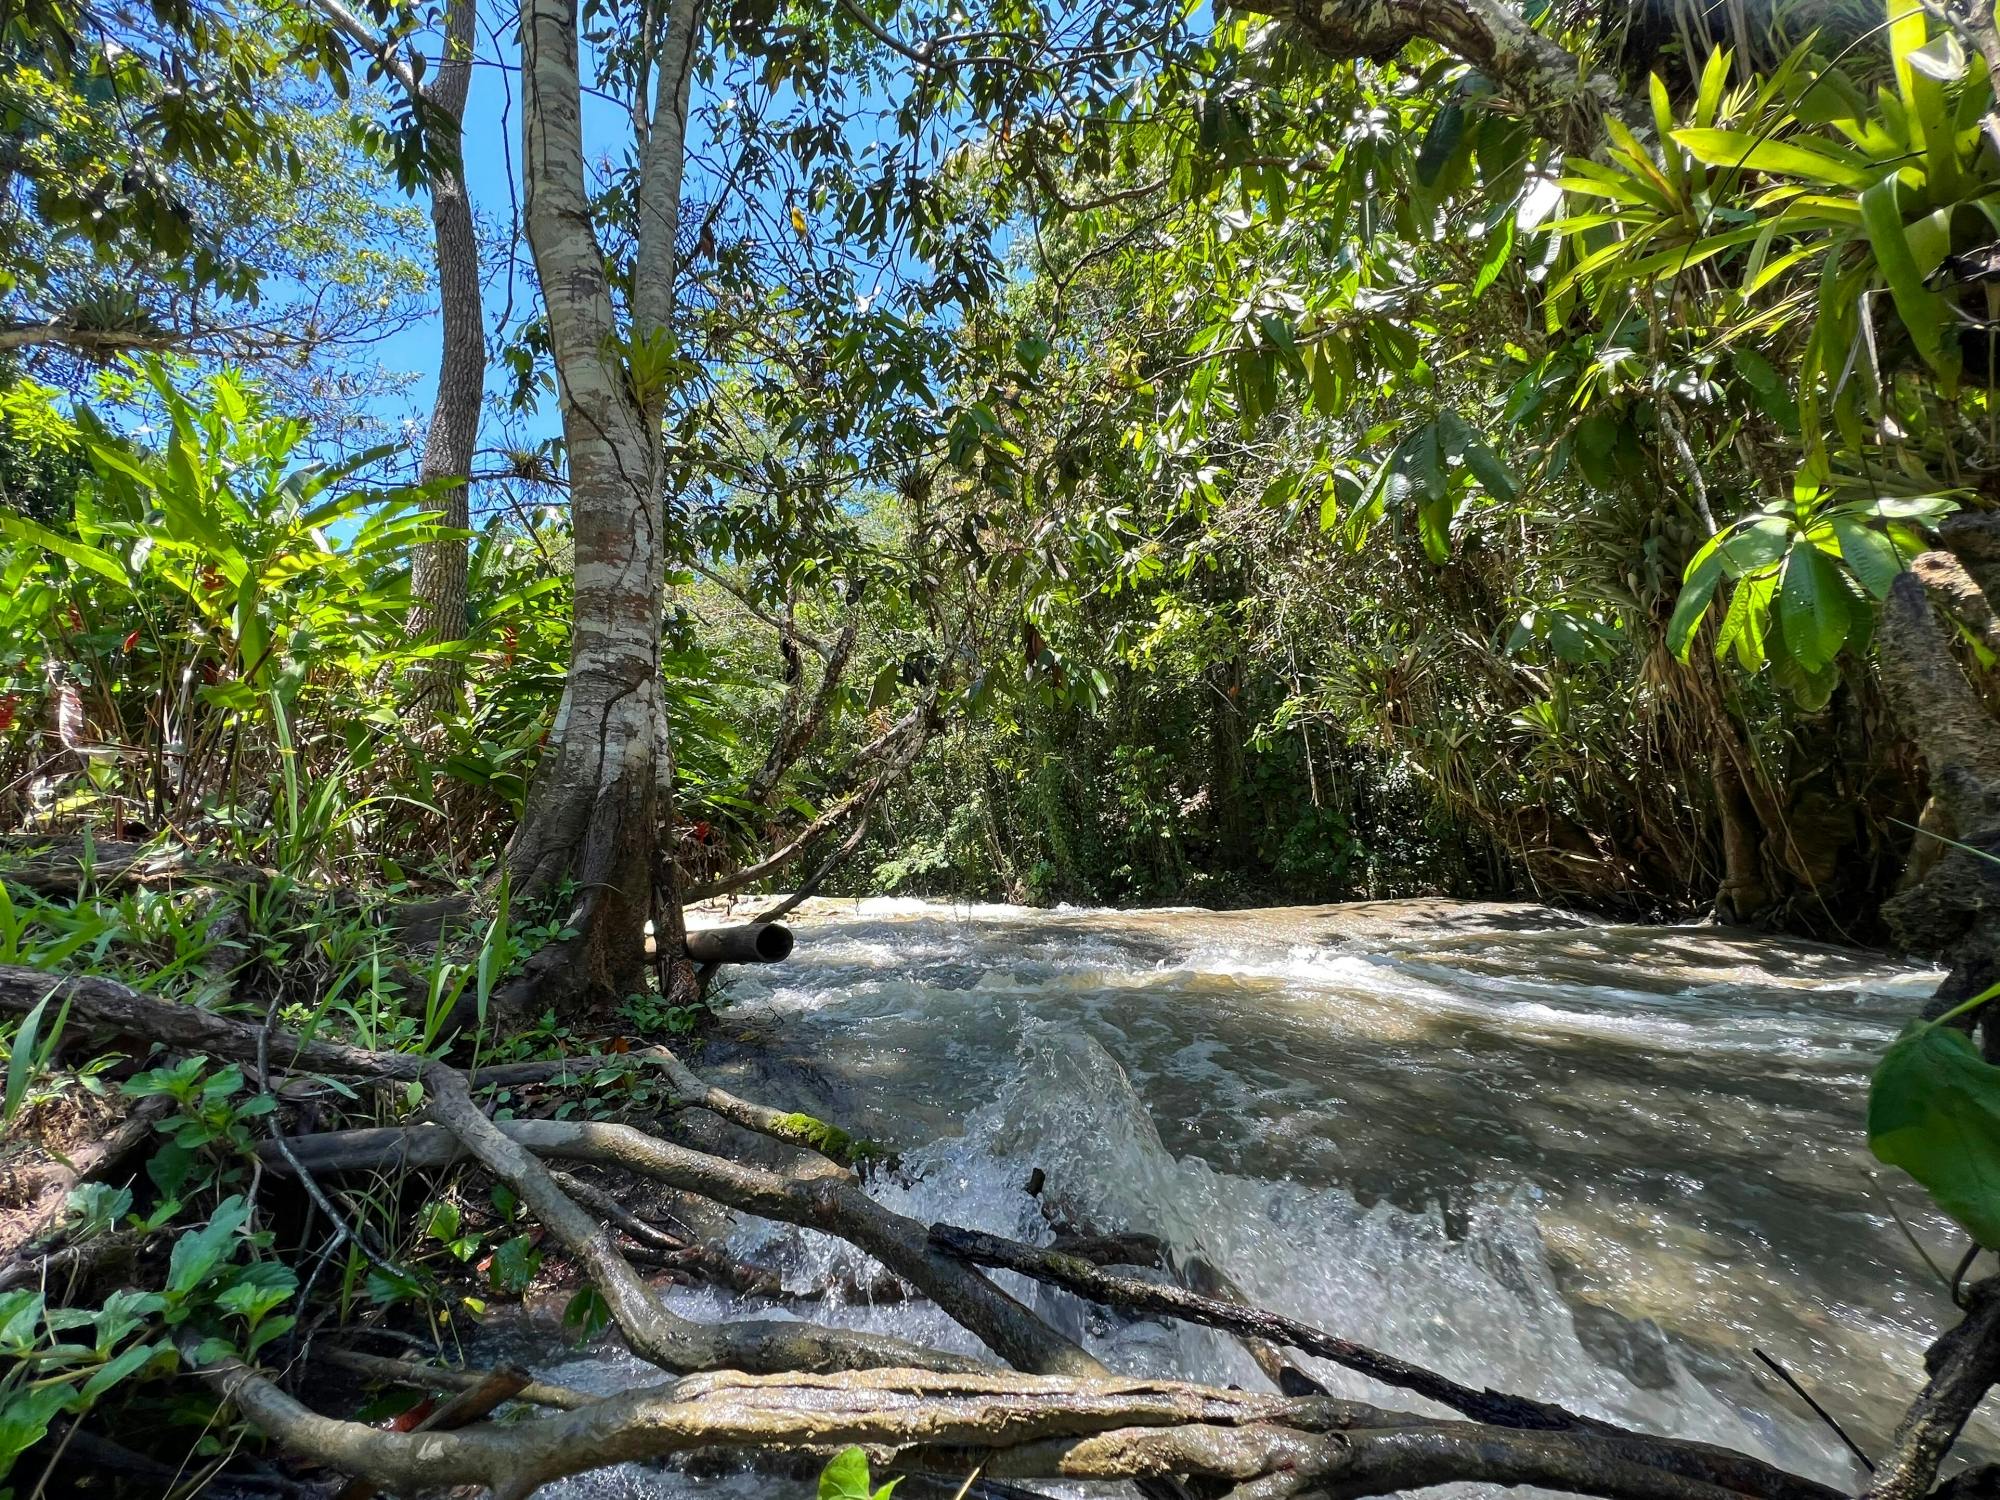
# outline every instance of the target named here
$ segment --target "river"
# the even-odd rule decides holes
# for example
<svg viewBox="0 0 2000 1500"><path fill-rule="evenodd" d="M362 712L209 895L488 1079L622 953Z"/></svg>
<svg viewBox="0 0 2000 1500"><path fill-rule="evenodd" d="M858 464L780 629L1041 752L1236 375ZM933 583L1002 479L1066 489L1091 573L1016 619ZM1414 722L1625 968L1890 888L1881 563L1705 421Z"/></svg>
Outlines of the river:
<svg viewBox="0 0 2000 1500"><path fill-rule="evenodd" d="M1856 1479L1842 1446L1752 1355L1760 1348L1791 1370L1866 1448L1879 1448L1920 1374L1920 1352L1950 1307L1887 1209L1890 1195L1934 1258L1951 1265L1961 1243L1911 1184L1868 1158L1862 1133L1867 1070L1936 979L1869 955L1707 929L1603 925L1535 907L1418 902L1238 912L1029 910L883 901L814 903L797 921L799 950L785 965L737 972L708 1071L740 1092L817 1113L900 1149L903 1171L874 1189L903 1212L1044 1240L1050 1214L1105 1230L1144 1229L1224 1269L1253 1300L1477 1384L1542 1396L1634 1426L1734 1445L1844 1486ZM1238 1346L1204 1329L1114 1319L1058 1293L1009 1282L1118 1370L1268 1388ZM824 1237L741 1221L732 1247L805 1288L851 1280L862 1258ZM790 1480L626 1468L568 1482L566 1496L805 1496ZM843 1303L836 1295L821 1315L958 1348L977 1347L924 1303ZM658 1375L618 1354L540 1346L533 1361L549 1377L603 1391ZM1408 1399L1328 1367L1334 1391L1407 1407ZM738 1311L717 1293L675 1291L674 1306L695 1317Z"/></svg>

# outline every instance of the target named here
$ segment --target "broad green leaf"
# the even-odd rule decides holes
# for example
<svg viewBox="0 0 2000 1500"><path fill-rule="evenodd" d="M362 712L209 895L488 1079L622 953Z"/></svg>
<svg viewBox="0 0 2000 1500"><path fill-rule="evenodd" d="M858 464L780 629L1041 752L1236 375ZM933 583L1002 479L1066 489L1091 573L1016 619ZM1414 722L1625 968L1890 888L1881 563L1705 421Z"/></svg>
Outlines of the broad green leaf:
<svg viewBox="0 0 2000 1500"><path fill-rule="evenodd" d="M1791 525L1784 517L1766 517L1749 526L1722 533L1717 546L1725 571L1732 578L1767 567L1781 558L1790 546L1793 533Z"/></svg>
<svg viewBox="0 0 2000 1500"><path fill-rule="evenodd" d="M1831 663L1845 641L1850 627L1850 595L1836 565L1817 547L1800 541L1786 555L1779 594L1779 617L1786 647L1808 671L1819 672Z"/></svg>
<svg viewBox="0 0 2000 1500"><path fill-rule="evenodd" d="M63 536L21 516L9 514L0 516L0 534L41 548L124 587L130 587L130 575L122 563L112 554L72 538Z"/></svg>
<svg viewBox="0 0 2000 1500"><path fill-rule="evenodd" d="M1866 525L1849 517L1834 517L1830 524L1841 555L1856 578L1870 595L1878 599L1885 598L1895 577L1905 568L1906 563L1886 536Z"/></svg>
<svg viewBox="0 0 2000 1500"><path fill-rule="evenodd" d="M869 1465L864 1450L859 1447L848 1447L830 1460L820 1476L817 1492L818 1500L871 1500Z"/></svg>
<svg viewBox="0 0 2000 1500"><path fill-rule="evenodd" d="M1945 316L1943 300L1926 287L1904 225L1894 177L1890 177L1861 193L1862 221L1878 267L1889 288L1898 313L1923 359L1939 374L1956 374L1955 366L1947 373L1943 334Z"/></svg>
<svg viewBox="0 0 2000 1500"><path fill-rule="evenodd" d="M1772 575L1741 579L1733 589L1728 607L1717 632L1715 649L1718 655L1733 650L1739 664L1745 671L1754 673L1763 667L1767 651L1766 643L1771 600L1777 582Z"/></svg>
<svg viewBox="0 0 2000 1500"><path fill-rule="evenodd" d="M1907 54L1904 60L1916 74L1942 84L1956 83L1966 75L1967 57L1963 47L1955 36L1946 30L1922 46Z"/></svg>
<svg viewBox="0 0 2000 1500"><path fill-rule="evenodd" d="M1823 186L1866 189L1882 174L1862 158L1824 145L1772 140L1737 130L1696 127L1673 131L1673 139L1701 162L1727 169L1745 169L1804 179Z"/></svg>
<svg viewBox="0 0 2000 1500"><path fill-rule="evenodd" d="M140 1343L127 1348L100 1367L86 1382L81 1391L81 1398L84 1403L90 1403L158 1357L172 1357L171 1346L160 1343Z"/></svg>
<svg viewBox="0 0 2000 1500"><path fill-rule="evenodd" d="M74 1393L70 1386L58 1383L12 1390L0 1402L0 1476L9 1473L18 1458L42 1440L55 1416L70 1402Z"/></svg>
<svg viewBox="0 0 2000 1500"><path fill-rule="evenodd" d="M219 1203L207 1226L183 1233L176 1241L171 1252L166 1289L170 1297L185 1297L223 1262L231 1252L235 1235L247 1220L249 1209L243 1197L237 1194Z"/></svg>
<svg viewBox="0 0 2000 1500"><path fill-rule="evenodd" d="M1450 558L1450 530L1455 508L1451 497L1446 496L1421 501L1417 514L1419 536L1427 556L1435 564L1442 565Z"/></svg>
<svg viewBox="0 0 2000 1500"><path fill-rule="evenodd" d="M1960 508L1960 503L1950 496L1938 495L1921 496L1889 496L1866 502L1858 508L1869 514L1891 519L1927 519L1951 513Z"/></svg>
<svg viewBox="0 0 2000 1500"><path fill-rule="evenodd" d="M1926 45L1928 38L1928 24L1921 0L1884 0L1886 11L1884 24L1899 95L1905 106L1914 106L1915 72L1911 57Z"/></svg>
<svg viewBox="0 0 2000 1500"><path fill-rule="evenodd" d="M1496 452L1482 441L1474 439L1465 444L1462 456L1465 465L1489 494L1503 501L1511 501L1518 496L1520 489L1519 481L1512 471Z"/></svg>
<svg viewBox="0 0 2000 1500"><path fill-rule="evenodd" d="M2000 1069L1986 1062L1968 1035L1947 1024L1920 1023L1905 1030L1885 1054L1871 1081L1867 1120L1869 1147L1878 1160L1906 1171L1928 1190L1939 1207L1986 1247L2000 1247Z"/></svg>
<svg viewBox="0 0 2000 1500"><path fill-rule="evenodd" d="M1693 634L1705 615L1722 577L1723 563L1718 550L1704 549L1689 565L1667 629L1667 645L1680 660L1686 661Z"/></svg>

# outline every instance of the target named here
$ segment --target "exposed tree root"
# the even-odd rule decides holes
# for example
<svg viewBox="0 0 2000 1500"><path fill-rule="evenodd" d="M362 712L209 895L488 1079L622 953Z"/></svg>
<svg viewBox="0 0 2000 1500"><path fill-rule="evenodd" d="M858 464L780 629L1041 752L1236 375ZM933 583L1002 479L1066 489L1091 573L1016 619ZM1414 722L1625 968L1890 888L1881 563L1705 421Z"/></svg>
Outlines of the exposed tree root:
<svg viewBox="0 0 2000 1500"><path fill-rule="evenodd" d="M1967 1312L1960 1323L1937 1340L1926 1354L1927 1382L1898 1425L1886 1455L1877 1463L1865 1500L1917 1500L1935 1484L1941 1464L1972 1413L2000 1377L2000 1277L1979 1283L1971 1289Z"/></svg>
<svg viewBox="0 0 2000 1500"><path fill-rule="evenodd" d="M478 1483L511 1498L558 1476L619 1461L710 1448L820 1451L861 1442L900 1466L951 1477L1132 1479L1149 1495L1181 1494L1191 1478L1250 1498L1321 1494L1351 1499L1461 1480L1530 1485L1626 1500L1838 1500L1839 1491L1730 1450L1628 1431L1541 1401L1473 1387L1228 1297L1226 1277L1210 1277L1221 1297L1107 1272L1096 1261L1161 1260L1160 1242L1133 1233L1080 1239L1071 1255L948 1226L927 1227L875 1201L841 1159L854 1155L834 1128L714 1089L667 1050L463 1072L435 1060L307 1039L151 998L116 983L0 968L0 1010L22 1011L53 990L71 1000L73 1024L118 1030L186 1048L349 1078L422 1083L434 1125L297 1134L262 1149L266 1172L426 1171L469 1158L508 1185L592 1282L630 1348L669 1372L714 1372L601 1400L535 1383L503 1382L515 1398L558 1408L558 1415L449 1432L392 1433L316 1415L254 1370L232 1362L202 1363L191 1341L182 1356L283 1447L392 1491ZM1023 1374L995 1371L974 1358L885 1336L778 1319L699 1324L670 1311L617 1246L620 1233L653 1255L677 1254L682 1244L592 1184L556 1173L544 1158L620 1170L739 1212L842 1237L934 1303ZM977 1268L1001 1266L1117 1307L1201 1323L1244 1338L1290 1394L1265 1396L1173 1383L1121 1381ZM673 1109L696 1109L795 1148L777 1171L664 1140L627 1124L488 1118L473 1095L478 1086L588 1079L612 1065L645 1067L665 1081ZM2000 1297L1988 1283L1961 1328L1933 1350L1931 1382L1908 1416L1867 1500L1918 1500L1934 1484L1938 1464L2000 1368ZM1324 1357L1452 1407L1475 1421L1440 1420L1329 1398L1274 1356L1278 1346ZM339 1350L330 1361L363 1375L444 1389L477 1388L482 1379Z"/></svg>

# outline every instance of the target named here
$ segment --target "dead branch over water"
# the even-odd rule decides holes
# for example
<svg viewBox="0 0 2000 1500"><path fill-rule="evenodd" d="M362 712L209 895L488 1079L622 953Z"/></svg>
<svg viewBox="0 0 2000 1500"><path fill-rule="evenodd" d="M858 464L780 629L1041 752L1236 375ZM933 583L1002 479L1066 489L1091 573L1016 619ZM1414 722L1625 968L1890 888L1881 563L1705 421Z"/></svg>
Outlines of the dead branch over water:
<svg viewBox="0 0 2000 1500"><path fill-rule="evenodd" d="M430 1124L295 1134L263 1155L267 1173L433 1172L468 1159L511 1188L590 1280L630 1349L680 1380L601 1399L530 1383L515 1396L557 1410L526 1421L393 1433L316 1413L257 1370L232 1360L200 1361L192 1342L182 1352L201 1377L281 1447L395 1493L475 1483L502 1497L524 1496L551 1479L608 1464L706 1449L819 1451L866 1444L905 1467L964 1477L1139 1480L1154 1494L1191 1478L1247 1496L1318 1495L1352 1499L1459 1481L1524 1484L1617 1500L1839 1500L1841 1491L1727 1449L1632 1431L1523 1396L1478 1389L1269 1311L1109 1272L1087 1260L949 1225L925 1226L878 1203L843 1160L846 1138L816 1121L774 1110L708 1085L667 1049L465 1072L434 1059L370 1051L293 1035L153 998L116 983L0 966L0 1010L21 1013L54 989L70 1001L73 1024L251 1059L262 1042L276 1069L423 1086ZM617 1244L624 1218L588 1208L549 1164L560 1160L645 1179L736 1211L841 1237L934 1302L1014 1369L892 1337L776 1318L697 1323L668 1310ZM1325 1358L1448 1406L1467 1419L1441 1419L1322 1396L1261 1395L1184 1383L1122 1380L980 1271L1002 1267L1124 1311L1175 1318ZM635 1126L584 1121L490 1120L478 1096L486 1087L586 1077L619 1062L644 1068L666 1082L670 1110L701 1110L790 1147L788 1164L774 1169L668 1141ZM1976 1287L1965 1322L1932 1350L1930 1382L1908 1412L1866 1500L1915 1500L1931 1491L1952 1442L2000 1372L2000 1285ZM337 1351L333 1361L354 1373L442 1390L491 1392L519 1382Z"/></svg>

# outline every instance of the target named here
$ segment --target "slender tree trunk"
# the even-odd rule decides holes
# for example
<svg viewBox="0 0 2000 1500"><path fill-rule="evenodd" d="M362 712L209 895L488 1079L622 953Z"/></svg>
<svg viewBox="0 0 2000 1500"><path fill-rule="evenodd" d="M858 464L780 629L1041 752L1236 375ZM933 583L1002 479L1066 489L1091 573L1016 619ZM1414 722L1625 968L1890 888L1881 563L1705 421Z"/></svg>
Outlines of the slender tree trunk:
<svg viewBox="0 0 2000 1500"><path fill-rule="evenodd" d="M643 971L643 925L658 912L663 952L679 934L679 911L670 888L664 909L655 902L657 839L671 793L660 676L660 627L665 569L661 392L637 390L623 349L663 340L673 312L674 253L696 4L673 0L656 60L658 92L641 150L640 231L629 335L619 329L585 183L576 0L522 0L525 223L548 319L567 449L575 559L573 640L567 688L507 863L519 896L548 897L574 882L570 922L580 936L540 977L574 993L612 997L636 985Z"/></svg>
<svg viewBox="0 0 2000 1500"><path fill-rule="evenodd" d="M438 72L422 93L438 121L450 121L454 138L453 165L436 169L429 182L441 311L442 347L437 388L419 474L425 484L456 481L438 500L445 525L461 531L469 527L469 480L484 391L485 352L479 255L471 205L462 169L462 125L470 78L476 19L476 0L452 0L447 12L445 48ZM419 546L413 559L411 637L418 642L460 640L466 633L467 544L461 537ZM458 686L458 670L436 662L427 668L421 710L434 712Z"/></svg>
<svg viewBox="0 0 2000 1500"><path fill-rule="evenodd" d="M409 60L341 0L313 0L318 10L359 48L378 61L424 111L433 133L449 132L444 165L433 167L428 180L439 286L442 345L437 388L420 467L421 482L456 481L437 498L445 525L463 531L469 522L468 483L483 397L485 356L479 257L471 206L463 176L463 118L469 89L477 22L476 0L448 0L443 48L437 71L429 85L421 84ZM466 631L467 543L461 537L417 547L412 560L412 610L407 629L412 642L462 639ZM458 688L458 670L440 661L423 666L413 707L419 724L429 720Z"/></svg>

